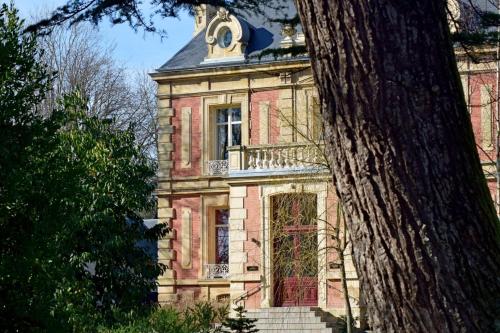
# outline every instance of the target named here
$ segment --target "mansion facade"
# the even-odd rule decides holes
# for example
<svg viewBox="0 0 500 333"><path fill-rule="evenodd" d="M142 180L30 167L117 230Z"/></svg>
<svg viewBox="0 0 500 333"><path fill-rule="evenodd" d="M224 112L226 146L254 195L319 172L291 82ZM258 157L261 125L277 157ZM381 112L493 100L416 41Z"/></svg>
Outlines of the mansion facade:
<svg viewBox="0 0 500 333"><path fill-rule="evenodd" d="M171 232L158 243L158 258L168 268L159 279L158 298L161 304L204 298L222 301L237 301L248 309L297 306L316 306L335 315L343 314L345 301L341 281L341 264L345 269L350 302L356 316L363 315L363 300L350 254L349 244L345 244L345 262L339 262L338 244L342 244L343 234L341 210L331 180L331 174L323 156L322 132L317 95L308 56L257 57L262 51L305 44L300 28L270 22L260 17L238 17L222 9L202 6L196 11L194 38L171 59L150 76L158 83L159 127L159 152L158 219L172 228ZM479 151L492 195L497 200L496 166L497 152L497 93L498 73L491 63L474 64L464 55L457 54L465 93L468 102Z"/></svg>

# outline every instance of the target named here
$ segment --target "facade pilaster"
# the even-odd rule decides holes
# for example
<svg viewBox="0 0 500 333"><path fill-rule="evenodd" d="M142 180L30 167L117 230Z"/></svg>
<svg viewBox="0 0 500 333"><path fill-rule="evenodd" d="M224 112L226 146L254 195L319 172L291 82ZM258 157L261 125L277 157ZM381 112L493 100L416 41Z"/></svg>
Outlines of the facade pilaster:
<svg viewBox="0 0 500 333"><path fill-rule="evenodd" d="M169 304L177 301L176 286L176 273L172 267L172 260L176 260L176 255L175 251L172 247L172 240L176 238L176 233L172 226L172 220L175 216L175 212L168 194L171 188L172 153L173 149L172 136L174 132L174 128L172 125L172 118L175 112L171 106L171 99L158 99L158 120L159 124L158 137L158 161L159 165L158 178L158 222L168 226L170 230L164 238L158 241L158 257L159 263L164 264L166 268L162 275L158 279L158 300L161 305Z"/></svg>
<svg viewBox="0 0 500 333"><path fill-rule="evenodd" d="M229 233L229 272L231 281L230 288L230 297L232 301L244 293L244 269L248 259L247 254L244 250L244 242L247 241L247 232L245 228L245 220L247 217L247 210L244 206L244 199L247 195L247 186L235 186L230 188L230 196L229 194L230 204Z"/></svg>

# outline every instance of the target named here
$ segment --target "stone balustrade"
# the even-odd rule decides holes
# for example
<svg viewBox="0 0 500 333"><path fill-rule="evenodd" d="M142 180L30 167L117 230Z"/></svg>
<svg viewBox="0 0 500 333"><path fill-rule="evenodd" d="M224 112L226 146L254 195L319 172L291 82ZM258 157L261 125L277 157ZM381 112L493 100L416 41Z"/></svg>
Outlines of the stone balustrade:
<svg viewBox="0 0 500 333"><path fill-rule="evenodd" d="M319 147L312 145L288 145L269 145L251 146L246 149L246 169L250 170L269 169L282 169L314 167L318 167L323 161L323 155Z"/></svg>
<svg viewBox="0 0 500 333"><path fill-rule="evenodd" d="M277 171L284 172L299 171L306 172L325 169L326 165L321 145L303 144L295 143L293 144L253 145L251 146L237 146L229 147L229 160L228 171L229 175L242 173L242 171L257 173L269 171Z"/></svg>
<svg viewBox="0 0 500 333"><path fill-rule="evenodd" d="M208 161L207 173L211 176L227 176L264 175L269 171L281 173L322 171L326 170L326 164L323 152L323 147L317 145L301 143L287 143L285 144L255 145L247 146L234 146L228 147L228 160L214 160Z"/></svg>

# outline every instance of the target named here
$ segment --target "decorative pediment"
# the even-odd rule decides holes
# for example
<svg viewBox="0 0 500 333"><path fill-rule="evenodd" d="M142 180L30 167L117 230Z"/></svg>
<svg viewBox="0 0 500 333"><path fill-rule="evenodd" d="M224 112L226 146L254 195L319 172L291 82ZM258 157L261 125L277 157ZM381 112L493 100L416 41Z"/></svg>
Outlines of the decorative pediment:
<svg viewBox="0 0 500 333"><path fill-rule="evenodd" d="M250 35L250 31L246 22L229 13L226 9L220 8L215 16L207 26L205 39L208 45L208 53L203 63L237 61L245 60L245 50L249 40Z"/></svg>

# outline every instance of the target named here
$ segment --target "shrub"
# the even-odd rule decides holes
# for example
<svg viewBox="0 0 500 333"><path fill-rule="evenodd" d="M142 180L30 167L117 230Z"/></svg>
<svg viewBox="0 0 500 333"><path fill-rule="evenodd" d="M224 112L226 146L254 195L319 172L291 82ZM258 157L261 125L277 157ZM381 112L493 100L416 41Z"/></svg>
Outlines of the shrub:
<svg viewBox="0 0 500 333"><path fill-rule="evenodd" d="M255 328L255 323L257 319L246 318L245 315L246 311L243 306L239 306L234 309L236 312L236 318L226 318L223 324L226 327L230 329L222 332L229 333L255 333L259 331L259 330Z"/></svg>
<svg viewBox="0 0 500 333"><path fill-rule="evenodd" d="M102 327L98 333L216 333L221 332L221 323L226 320L228 312L228 307L224 305L217 305L209 301L201 301L180 309L173 307L156 308L146 316L139 315L134 318L123 319L121 325L116 325L110 328Z"/></svg>

